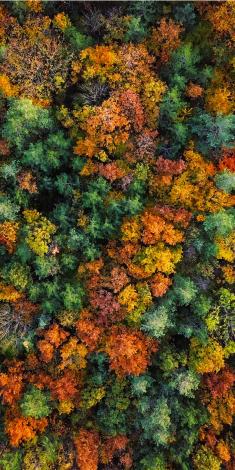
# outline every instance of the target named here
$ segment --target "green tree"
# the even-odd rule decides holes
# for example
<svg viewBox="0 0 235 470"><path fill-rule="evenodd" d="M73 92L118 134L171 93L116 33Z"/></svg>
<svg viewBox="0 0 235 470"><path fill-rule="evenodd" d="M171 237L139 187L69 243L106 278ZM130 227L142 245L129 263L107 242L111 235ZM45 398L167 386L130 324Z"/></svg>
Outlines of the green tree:
<svg viewBox="0 0 235 470"><path fill-rule="evenodd" d="M192 280L188 277L182 276L178 274L177 274L174 279L174 283L173 290L175 297L180 305L184 306L185 305L189 305L196 296L197 294L197 290L196 286Z"/></svg>
<svg viewBox="0 0 235 470"><path fill-rule="evenodd" d="M220 151L223 146L228 148L234 145L235 117L235 116L231 115L222 116L222 115L213 116L204 112L200 112L190 120L190 124L192 135L196 138L196 142L198 151L207 156L213 156Z"/></svg>
<svg viewBox="0 0 235 470"><path fill-rule="evenodd" d="M235 190L235 174L229 171L223 171L223 172L216 175L215 178L216 185L218 188L226 193L230 194L231 192Z"/></svg>
<svg viewBox="0 0 235 470"><path fill-rule="evenodd" d="M126 33L124 39L127 42L131 42L129 41L136 43L143 41L146 36L148 33L148 31L142 22L140 17L136 17L132 16L130 21L128 25L128 28Z"/></svg>
<svg viewBox="0 0 235 470"><path fill-rule="evenodd" d="M37 387L32 386L29 390L24 393L22 400L20 404L20 408L23 415L27 417L32 417L38 419L44 417L49 416L52 411L52 407L50 399L50 394L41 390L36 388Z"/></svg>
<svg viewBox="0 0 235 470"><path fill-rule="evenodd" d="M142 440L151 441L154 445L159 446L167 446L171 433L171 412L166 398L162 397L152 401L149 397L144 397L138 400L137 404L138 414L137 426L141 431L142 436Z"/></svg>
<svg viewBox="0 0 235 470"><path fill-rule="evenodd" d="M21 470L22 466L22 455L21 451L9 452L10 451L3 453L0 458L0 464L2 468L2 470Z"/></svg>
<svg viewBox="0 0 235 470"><path fill-rule="evenodd" d="M21 152L28 147L32 140L37 139L48 134L49 131L55 130L56 126L51 110L35 106L30 99L23 98L25 99L11 99L9 103L9 107L6 114L6 119L2 129L2 137L7 140L10 146L16 149L17 152Z"/></svg>
<svg viewBox="0 0 235 470"><path fill-rule="evenodd" d="M171 315L175 312L175 307L173 303L164 301L163 300L162 304L156 307L155 306L151 308L144 314L141 327L144 332L148 335L158 339L165 335L170 327L172 326L172 320Z"/></svg>
<svg viewBox="0 0 235 470"><path fill-rule="evenodd" d="M23 462L25 470L35 470L39 468L42 470L46 470L50 467L55 465L57 461L58 457L59 444L57 439L53 436L48 436L46 435L40 438L39 437L37 444L29 446L26 450L23 458Z"/></svg>
<svg viewBox="0 0 235 470"><path fill-rule="evenodd" d="M222 210L216 213L208 215L205 220L203 224L204 227L210 238L213 239L215 235L219 235L220 236L225 237L231 233L234 230L235 226L235 210L233 209L230 209L226 210Z"/></svg>
<svg viewBox="0 0 235 470"><path fill-rule="evenodd" d="M64 32L66 38L70 43L73 49L78 52L92 45L93 41L91 37L84 34L79 31L75 26L72 25L67 28Z"/></svg>

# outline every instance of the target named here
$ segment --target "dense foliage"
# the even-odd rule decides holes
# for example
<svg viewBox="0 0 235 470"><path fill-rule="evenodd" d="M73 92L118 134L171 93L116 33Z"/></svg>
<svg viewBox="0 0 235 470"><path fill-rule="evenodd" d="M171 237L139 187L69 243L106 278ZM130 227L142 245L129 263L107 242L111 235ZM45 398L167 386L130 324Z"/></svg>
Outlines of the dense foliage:
<svg viewBox="0 0 235 470"><path fill-rule="evenodd" d="M0 2L0 357L0 470L72 469L89 470L233 470L235 466L235 446L233 420L235 410L233 357L234 353L235 297L232 288L234 283L235 185L234 56L235 3L231 1L213 2L168 1L100 2L20 0Z"/></svg>

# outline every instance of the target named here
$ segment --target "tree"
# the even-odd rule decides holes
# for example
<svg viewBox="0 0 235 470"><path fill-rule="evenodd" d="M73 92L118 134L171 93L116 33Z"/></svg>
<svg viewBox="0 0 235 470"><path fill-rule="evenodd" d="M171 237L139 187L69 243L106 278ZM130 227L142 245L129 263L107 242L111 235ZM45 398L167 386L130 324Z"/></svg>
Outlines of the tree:
<svg viewBox="0 0 235 470"><path fill-rule="evenodd" d="M218 373L213 373L206 376L204 380L205 382L206 387L210 390L211 395L213 399L225 397L233 386L233 384L235 380L235 376L232 370L228 369L223 369Z"/></svg>
<svg viewBox="0 0 235 470"><path fill-rule="evenodd" d="M190 82L187 87L186 92L187 96L192 99L196 99L202 96L204 91L202 87L198 84L191 82Z"/></svg>
<svg viewBox="0 0 235 470"><path fill-rule="evenodd" d="M220 114L224 115L231 114L233 111L234 106L233 103L233 99L231 95L231 91L225 86L226 87L215 87L214 89L210 90L210 88L207 92L206 101L206 108L210 113L215 114Z"/></svg>
<svg viewBox="0 0 235 470"><path fill-rule="evenodd" d="M160 22L159 26L157 28L153 28L151 36L149 40L150 48L163 64L164 63L168 62L170 58L173 51L179 47L180 43L179 35L182 31L182 28L180 24L176 24L171 18L168 22L167 19L163 17Z"/></svg>
<svg viewBox="0 0 235 470"><path fill-rule="evenodd" d="M234 40L233 24L234 14L234 5L232 1L229 1L224 4L217 6L219 5L208 5L209 8L207 9L206 14L207 17L212 24L216 31L220 35L227 35L231 37L231 40Z"/></svg>
<svg viewBox="0 0 235 470"><path fill-rule="evenodd" d="M139 404L139 412L141 413L140 424L142 430L143 436L146 440L150 439L155 445L160 446L166 446L170 438L171 432L170 428L171 424L170 409L168 405L167 401L164 397L157 399L151 407L149 402L147 402L147 408L141 410L141 401Z"/></svg>
<svg viewBox="0 0 235 470"><path fill-rule="evenodd" d="M133 42L135 43L142 42L145 38L147 34L146 28L144 26L141 21L141 18L139 17L132 16L129 22L128 26L124 39L127 42Z"/></svg>
<svg viewBox="0 0 235 470"><path fill-rule="evenodd" d="M35 171L40 170L45 173L59 169L69 156L71 149L71 143L70 139L66 139L62 131L55 132L51 133L48 138L43 140L39 140L34 143L30 143L29 147L25 150L22 157L22 161L26 166L31 168Z"/></svg>
<svg viewBox="0 0 235 470"><path fill-rule="evenodd" d="M90 352L94 351L97 347L98 343L99 343L102 332L102 328L89 319L82 319L82 318L76 322L76 327L77 335L86 346Z"/></svg>
<svg viewBox="0 0 235 470"><path fill-rule="evenodd" d="M5 75L12 84L12 88L17 90L13 94L33 99L35 103L48 106L51 101L52 93L65 84L68 74L69 66L73 58L73 53L67 45L63 44L59 36L55 32L52 27L50 17L36 15L25 19L22 26L18 21L14 26L14 30L8 35L8 42L7 49L0 67L0 73Z"/></svg>
<svg viewBox="0 0 235 470"><path fill-rule="evenodd" d="M172 56L172 60L170 64L170 68L172 73L172 77L171 80L174 80L174 75L181 75L188 80L193 80L197 78L197 67L200 62L201 58L201 54L199 48L196 46L193 47L193 45L190 41L185 42L173 52Z"/></svg>
<svg viewBox="0 0 235 470"><path fill-rule="evenodd" d="M36 418L37 419L49 416L52 410L50 403L50 395L34 387L30 387L32 388L25 392L23 396L20 404L20 408L23 416L28 417Z"/></svg>
<svg viewBox="0 0 235 470"><path fill-rule="evenodd" d="M191 279L178 275L176 275L174 279L174 287L173 289L175 296L179 303L179 305L187 305L191 303L195 298L197 294L197 289L195 285Z"/></svg>
<svg viewBox="0 0 235 470"><path fill-rule="evenodd" d="M58 324L55 323L49 327L48 330L43 331L42 334L44 338L45 339L39 340L37 345L42 355L42 359L46 362L50 362L52 359L54 351L57 348L64 342L69 335L70 334L61 328L60 328Z"/></svg>
<svg viewBox="0 0 235 470"><path fill-rule="evenodd" d="M56 232L56 226L50 222L47 218L43 217L38 211L34 210L24 210L24 216L28 225L28 234L26 238L26 241L31 250L38 256L44 256L48 251L51 240L52 235Z"/></svg>
<svg viewBox="0 0 235 470"><path fill-rule="evenodd" d="M7 418L5 429L10 441L10 444L14 447L18 447L22 442L26 442L34 439L38 432L43 432L46 428L48 423L46 418L37 419L30 417L26 418L19 416L9 416L8 420Z"/></svg>
<svg viewBox="0 0 235 470"><path fill-rule="evenodd" d="M140 465L141 465L143 469L148 470L165 470L166 468L166 463L164 457L158 454L158 456L152 456L144 458L140 461Z"/></svg>
<svg viewBox="0 0 235 470"><path fill-rule="evenodd" d="M177 22L183 24L183 26L189 30L195 25L197 19L196 14L195 7L192 3L187 2L183 4L176 5L176 7L174 10L174 17Z"/></svg>
<svg viewBox="0 0 235 470"><path fill-rule="evenodd" d="M169 304L163 302L161 306L155 307L153 306L150 310L145 313L143 317L141 329L148 335L154 338L158 339L165 335L167 331L172 325L171 314L174 310L174 306L169 303Z"/></svg>
<svg viewBox="0 0 235 470"><path fill-rule="evenodd" d="M29 98L25 98L20 100L12 100L6 115L6 120L2 132L3 137L7 140L10 146L15 148L17 152L21 152L28 147L33 138L45 135L50 131L54 130L56 125L51 113L49 110L40 108L39 106L35 106Z"/></svg>
<svg viewBox="0 0 235 470"><path fill-rule="evenodd" d="M64 307L69 310L69 309L74 310L72 309L78 310L82 307L83 299L85 294L84 291L83 287L79 284L72 285L68 283L66 283L64 287L64 291L62 295Z"/></svg>
<svg viewBox="0 0 235 470"><path fill-rule="evenodd" d="M88 430L84 429L80 429L78 435L74 438L74 442L77 453L77 462L81 470L97 470L98 466L98 455L99 437L96 431Z"/></svg>
<svg viewBox="0 0 235 470"><path fill-rule="evenodd" d="M207 344L204 345L197 340L196 338L191 339L190 361L191 365L198 373L202 373L217 372L224 367L224 354L222 346L216 340L210 339Z"/></svg>
<svg viewBox="0 0 235 470"><path fill-rule="evenodd" d="M16 451L14 452L6 452L2 455L1 456L0 461L1 467L2 465L3 470L20 470L21 468L22 460L22 456L20 451Z"/></svg>
<svg viewBox="0 0 235 470"><path fill-rule="evenodd" d="M78 395L78 382L74 372L69 370L64 372L61 376L50 383L50 389L52 398L61 402L65 402L66 401L75 399ZM72 401L69 403L73 403Z"/></svg>
<svg viewBox="0 0 235 470"><path fill-rule="evenodd" d="M2 398L2 403L11 405L15 403L21 396L24 387L23 383L22 364L21 362L13 361L10 365L8 370L8 374L4 373L0 373L0 394Z"/></svg>
<svg viewBox="0 0 235 470"><path fill-rule="evenodd" d="M39 464L42 470L46 470L49 465L55 465L58 459L58 452L59 448L58 441L55 437L51 436L46 436L39 437L37 444L34 446L30 446L26 452L24 453L23 462L26 470L32 469L36 470L36 468Z"/></svg>
<svg viewBox="0 0 235 470"><path fill-rule="evenodd" d="M81 33L76 27L72 25L70 20L68 16L63 12L62 13L58 13L54 18L54 24L57 28L63 32L66 38L71 45L75 52L76 51L80 51L92 45L92 38Z"/></svg>
<svg viewBox="0 0 235 470"><path fill-rule="evenodd" d="M109 154L115 152L117 146L121 144L125 144L129 136L129 122L123 114L117 101L113 98L108 98L101 106L94 109L89 109L89 107L84 107L81 112L81 116L78 117L81 123L81 128L86 134L85 139L78 140L75 148L74 149L75 154L79 155L83 155L91 158L95 155L97 155L101 161L106 161Z"/></svg>
<svg viewBox="0 0 235 470"><path fill-rule="evenodd" d="M204 227L206 231L211 238L215 235L218 235L224 237L228 236L233 230L235 226L235 213L233 209L228 209L230 210L222 210L214 214L207 216L204 223Z"/></svg>
<svg viewBox="0 0 235 470"><path fill-rule="evenodd" d="M0 224L0 243L6 246L7 249L9 253L13 253L17 240L17 236L19 227L19 223L15 222L8 222L6 221Z"/></svg>
<svg viewBox="0 0 235 470"><path fill-rule="evenodd" d="M106 344L105 350L109 356L110 360L110 368L115 371L118 376L124 376L128 374L139 375L145 371L149 362L151 352L157 351L157 343L147 338L139 331L132 331L125 327L120 327L114 326L112 328Z"/></svg>
<svg viewBox="0 0 235 470"><path fill-rule="evenodd" d="M127 383L124 378L112 377L112 379L108 386L104 399L99 403L97 415L97 421L102 432L107 435L112 436L116 436L121 434L126 436L128 426L126 413L130 406L130 398L128 392Z"/></svg>
<svg viewBox="0 0 235 470"><path fill-rule="evenodd" d="M194 397L195 390L197 390L199 386L200 382L199 376L193 371L191 370L177 370L174 379L170 382L170 386L177 389L179 391L180 395L187 397Z"/></svg>
<svg viewBox="0 0 235 470"><path fill-rule="evenodd" d="M190 122L192 133L197 139L197 147L198 151L203 153L204 155L213 157L213 155L221 150L222 146L232 147L234 143L234 138L233 136L234 132L235 120L233 115L229 114L225 116L220 115L216 116L211 115L206 113L201 113L192 118Z"/></svg>
<svg viewBox="0 0 235 470"><path fill-rule="evenodd" d="M228 171L224 171L224 172L217 174L215 178L216 184L216 185L218 188L226 193L232 193L233 190L234 192L235 186L235 177L233 173Z"/></svg>
<svg viewBox="0 0 235 470"><path fill-rule="evenodd" d="M208 470L213 468L213 470L220 470L221 466L221 462L218 458L209 448L205 446L201 446L194 456L193 461L195 468L199 470Z"/></svg>

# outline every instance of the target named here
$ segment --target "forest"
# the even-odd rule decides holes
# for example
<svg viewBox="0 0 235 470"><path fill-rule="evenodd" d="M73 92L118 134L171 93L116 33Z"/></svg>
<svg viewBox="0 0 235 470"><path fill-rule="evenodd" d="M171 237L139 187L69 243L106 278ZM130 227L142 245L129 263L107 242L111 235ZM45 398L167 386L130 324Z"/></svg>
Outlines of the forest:
<svg viewBox="0 0 235 470"><path fill-rule="evenodd" d="M0 2L0 470L235 470L234 414L235 408L234 382L235 324L234 262L235 220L235 103L234 82L235 1L64 1L16 0Z"/></svg>

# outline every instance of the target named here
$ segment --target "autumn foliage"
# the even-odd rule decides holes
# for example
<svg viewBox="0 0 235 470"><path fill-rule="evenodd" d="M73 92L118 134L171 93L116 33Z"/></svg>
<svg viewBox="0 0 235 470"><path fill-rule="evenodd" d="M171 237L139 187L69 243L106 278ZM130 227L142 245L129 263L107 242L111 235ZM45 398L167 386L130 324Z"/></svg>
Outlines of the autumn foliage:
<svg viewBox="0 0 235 470"><path fill-rule="evenodd" d="M122 376L128 374L139 375L145 371L150 359L150 353L157 351L157 344L150 340L145 338L143 334L136 331L128 332L128 330L124 328L113 327L107 341L106 350L110 358L110 366L118 375Z"/></svg>
<svg viewBox="0 0 235 470"><path fill-rule="evenodd" d="M98 451L99 439L98 434L94 431L89 431L82 428L79 432L78 436L75 437L74 442L77 452L77 461L79 466L85 470L96 470L98 465Z"/></svg>
<svg viewBox="0 0 235 470"><path fill-rule="evenodd" d="M0 377L0 470L235 470L234 416L235 412L234 381L234 267L235 203L234 112L234 2L153 1L113 2L50 2L38 0L22 0L0 4Z"/></svg>

